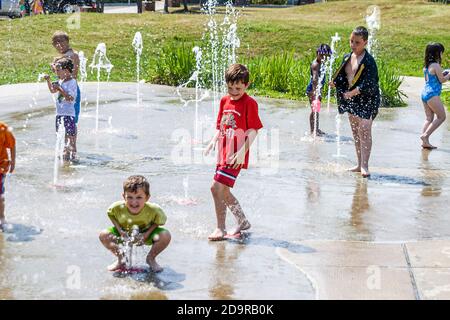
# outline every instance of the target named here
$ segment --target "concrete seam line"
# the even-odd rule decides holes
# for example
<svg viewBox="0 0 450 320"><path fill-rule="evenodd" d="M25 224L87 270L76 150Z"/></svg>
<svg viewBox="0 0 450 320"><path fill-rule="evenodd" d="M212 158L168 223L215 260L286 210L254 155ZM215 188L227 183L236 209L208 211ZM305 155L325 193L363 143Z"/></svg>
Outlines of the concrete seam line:
<svg viewBox="0 0 450 320"><path fill-rule="evenodd" d="M413 271L410 261L409 256L405 242L404 244L403 242L402 247L405 257L407 263L408 269L410 275L411 283L413 287L415 298L417 300L422 300L417 284Z"/></svg>
<svg viewBox="0 0 450 320"><path fill-rule="evenodd" d="M291 265L295 268L299 270L306 278L310 284L312 289L313 289L315 297L315 300L320 300L321 298L319 294L319 289L315 279L304 270L296 264L291 261L287 258L281 253L281 248L277 247L275 251L279 258L284 261Z"/></svg>

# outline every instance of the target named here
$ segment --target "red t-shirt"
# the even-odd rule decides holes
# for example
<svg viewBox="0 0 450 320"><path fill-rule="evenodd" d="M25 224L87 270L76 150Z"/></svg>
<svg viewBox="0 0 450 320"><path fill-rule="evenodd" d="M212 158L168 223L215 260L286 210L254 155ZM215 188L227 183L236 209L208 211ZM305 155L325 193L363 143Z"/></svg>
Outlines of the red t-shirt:
<svg viewBox="0 0 450 320"><path fill-rule="evenodd" d="M220 102L220 107L217 119L217 128L220 132L218 143L219 146L218 165L222 166L226 165L230 165L229 158L240 149L248 138L248 129L260 130L263 126L258 115L258 105L256 101L245 93L239 100L231 100L230 96L224 96ZM247 152L245 156L245 161L241 167L247 170L248 166L249 152Z"/></svg>

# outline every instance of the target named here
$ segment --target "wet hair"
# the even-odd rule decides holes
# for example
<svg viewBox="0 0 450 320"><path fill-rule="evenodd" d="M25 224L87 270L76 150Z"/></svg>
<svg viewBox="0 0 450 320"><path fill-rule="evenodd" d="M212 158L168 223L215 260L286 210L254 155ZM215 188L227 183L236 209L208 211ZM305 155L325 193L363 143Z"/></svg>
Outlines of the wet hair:
<svg viewBox="0 0 450 320"><path fill-rule="evenodd" d="M64 40L68 42L69 42L69 37L67 33L63 31L57 31L53 34L52 39L52 41L53 43L59 40Z"/></svg>
<svg viewBox="0 0 450 320"><path fill-rule="evenodd" d="M56 65L60 67L60 68L64 70L68 70L71 74L73 71L74 65L71 59L64 57L57 60L56 61Z"/></svg>
<svg viewBox="0 0 450 320"><path fill-rule="evenodd" d="M129 177L124 181L123 186L123 192L130 192L135 193L139 190L138 189L142 188L146 195L149 196L150 194L150 186L148 181L144 176L140 175L134 175Z"/></svg>
<svg viewBox="0 0 450 320"><path fill-rule="evenodd" d="M332 51L329 45L327 44L320 44L316 51L317 54L324 55L331 55L332 53Z"/></svg>
<svg viewBox="0 0 450 320"><path fill-rule="evenodd" d="M443 45L440 43L432 42L427 45L425 51L424 67L428 68L430 64L435 63L441 63L441 53L443 53L445 49Z"/></svg>
<svg viewBox="0 0 450 320"><path fill-rule="evenodd" d="M246 66L245 66L241 64L231 64L225 74L225 77L226 83L232 83L239 82L239 81L245 84L249 84L249 72Z"/></svg>
<svg viewBox="0 0 450 320"><path fill-rule="evenodd" d="M357 26L352 32L353 34L357 36L361 36L366 42L368 39L369 34L367 29L363 26Z"/></svg>

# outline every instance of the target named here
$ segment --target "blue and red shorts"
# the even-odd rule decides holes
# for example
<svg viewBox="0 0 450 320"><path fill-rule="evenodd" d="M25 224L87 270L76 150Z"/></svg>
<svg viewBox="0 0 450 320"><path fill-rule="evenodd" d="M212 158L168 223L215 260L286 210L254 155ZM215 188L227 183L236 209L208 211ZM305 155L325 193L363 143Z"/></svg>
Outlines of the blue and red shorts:
<svg viewBox="0 0 450 320"><path fill-rule="evenodd" d="M235 169L232 168L227 166L216 166L216 171L214 176L214 180L231 188L233 187L236 180L240 172L241 168Z"/></svg>
<svg viewBox="0 0 450 320"><path fill-rule="evenodd" d="M0 172L0 195L3 195L5 191L4 183L6 176L5 174L1 174Z"/></svg>
<svg viewBox="0 0 450 320"><path fill-rule="evenodd" d="M73 136L77 135L77 129L76 124L75 117L71 116L62 116L58 115L60 116L56 116L56 131L58 132L59 127L60 123L64 125L66 135Z"/></svg>

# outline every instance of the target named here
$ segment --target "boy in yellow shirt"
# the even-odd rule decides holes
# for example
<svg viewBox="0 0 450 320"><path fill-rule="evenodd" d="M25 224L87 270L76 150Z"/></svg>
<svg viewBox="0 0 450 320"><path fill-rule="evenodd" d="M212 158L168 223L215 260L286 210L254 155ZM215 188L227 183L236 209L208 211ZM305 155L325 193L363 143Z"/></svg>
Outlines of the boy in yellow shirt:
<svg viewBox="0 0 450 320"><path fill-rule="evenodd" d="M107 211L108 215L114 226L102 231L99 238L103 245L115 255L119 259L107 268L110 271L117 271L125 268L125 257L119 246L124 240L130 238L132 230L137 227L139 231L138 235L134 237L133 244L140 245L151 245L152 247L146 259L147 262L153 272L160 272L163 270L155 260L156 256L160 254L168 245L171 239L171 235L167 229L160 227L165 224L167 218L164 212L158 205L148 202L150 198L150 188L149 183L146 178L140 175L135 175L128 178L123 185L123 195L124 200L113 203Z"/></svg>
<svg viewBox="0 0 450 320"><path fill-rule="evenodd" d="M2 231L6 223L4 212L5 206L5 202L4 193L5 191L4 184L7 172L12 173L15 167L15 140L14 136L11 131L5 123L0 122L0 231ZM7 149L11 150L10 151L10 157L8 154Z"/></svg>

